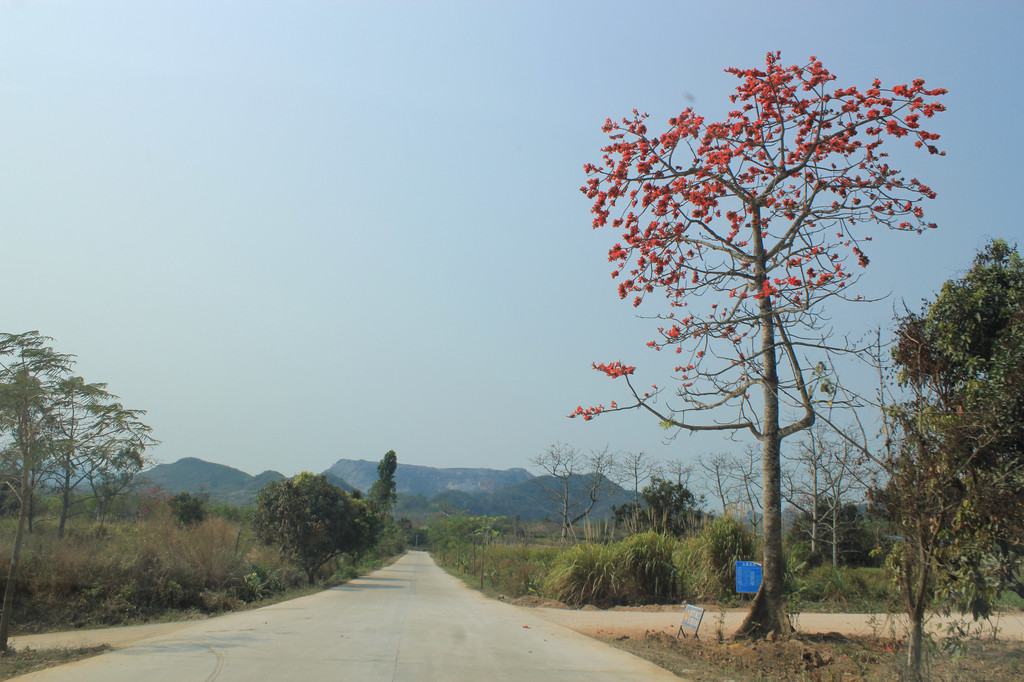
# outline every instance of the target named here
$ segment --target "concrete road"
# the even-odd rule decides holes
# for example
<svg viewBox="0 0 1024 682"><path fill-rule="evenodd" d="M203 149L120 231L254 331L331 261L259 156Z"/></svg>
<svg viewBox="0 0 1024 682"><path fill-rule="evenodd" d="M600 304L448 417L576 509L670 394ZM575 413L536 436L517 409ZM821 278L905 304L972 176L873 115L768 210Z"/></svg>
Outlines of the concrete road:
<svg viewBox="0 0 1024 682"><path fill-rule="evenodd" d="M437 680L454 681L526 680L649 681L678 679L661 668L551 622L536 613L483 598L435 566L426 552L411 552L391 566L332 590L256 610L231 614L185 626L104 655L16 678L20 680L65 680L77 682L157 681L346 680Z"/></svg>

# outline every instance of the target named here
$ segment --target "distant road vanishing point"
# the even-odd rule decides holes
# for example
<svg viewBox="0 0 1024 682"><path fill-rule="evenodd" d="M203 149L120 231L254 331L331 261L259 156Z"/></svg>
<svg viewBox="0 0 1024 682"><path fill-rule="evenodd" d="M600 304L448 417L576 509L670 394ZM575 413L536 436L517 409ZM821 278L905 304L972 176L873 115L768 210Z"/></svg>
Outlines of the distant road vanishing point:
<svg viewBox="0 0 1024 682"><path fill-rule="evenodd" d="M449 681L544 680L601 682L675 680L675 676L657 666L543 619L529 610L486 599L437 567L426 552L411 552L392 565L337 588L268 607L212 618L96 657L19 677L23 681L126 682L214 682L269 680Z"/></svg>

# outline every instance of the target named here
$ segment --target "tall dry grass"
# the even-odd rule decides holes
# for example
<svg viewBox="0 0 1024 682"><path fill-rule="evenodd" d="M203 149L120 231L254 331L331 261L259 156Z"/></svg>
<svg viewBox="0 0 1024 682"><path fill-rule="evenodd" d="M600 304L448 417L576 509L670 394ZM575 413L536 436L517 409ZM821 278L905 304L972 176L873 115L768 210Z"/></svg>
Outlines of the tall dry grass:
<svg viewBox="0 0 1024 682"><path fill-rule="evenodd" d="M64 538L58 538L54 529L40 522L26 540L15 584L15 627L22 631L38 630L60 624L71 626L127 623L168 611L219 612L303 582L301 573L283 561L276 551L261 550L239 525L219 517L210 517L200 524L185 528L165 512L144 521L107 525L102 529L84 522L70 527ZM6 581L13 530L6 521L0 524L0 580Z"/></svg>

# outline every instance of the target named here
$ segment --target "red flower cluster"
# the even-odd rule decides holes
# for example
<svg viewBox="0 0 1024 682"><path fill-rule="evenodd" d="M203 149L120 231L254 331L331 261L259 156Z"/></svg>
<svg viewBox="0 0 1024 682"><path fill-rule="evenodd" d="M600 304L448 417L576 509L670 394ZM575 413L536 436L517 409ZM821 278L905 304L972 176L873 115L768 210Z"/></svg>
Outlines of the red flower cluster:
<svg viewBox="0 0 1024 682"><path fill-rule="evenodd" d="M622 376L633 374L636 368L632 366L626 366L622 363L617 361L608 364L600 363L602 364L593 363L592 368L601 371L610 377L615 378Z"/></svg>

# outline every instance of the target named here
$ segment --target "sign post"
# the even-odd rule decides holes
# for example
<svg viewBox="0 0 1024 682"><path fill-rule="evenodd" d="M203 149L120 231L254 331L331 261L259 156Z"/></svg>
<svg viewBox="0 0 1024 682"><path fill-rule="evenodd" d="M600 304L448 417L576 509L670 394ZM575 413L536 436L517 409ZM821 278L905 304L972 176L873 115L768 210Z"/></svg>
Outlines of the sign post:
<svg viewBox="0 0 1024 682"><path fill-rule="evenodd" d="M683 620L677 633L677 639L682 633L684 628L692 630L694 638L698 638L698 632L704 613L704 609L693 605L684 604Z"/></svg>

